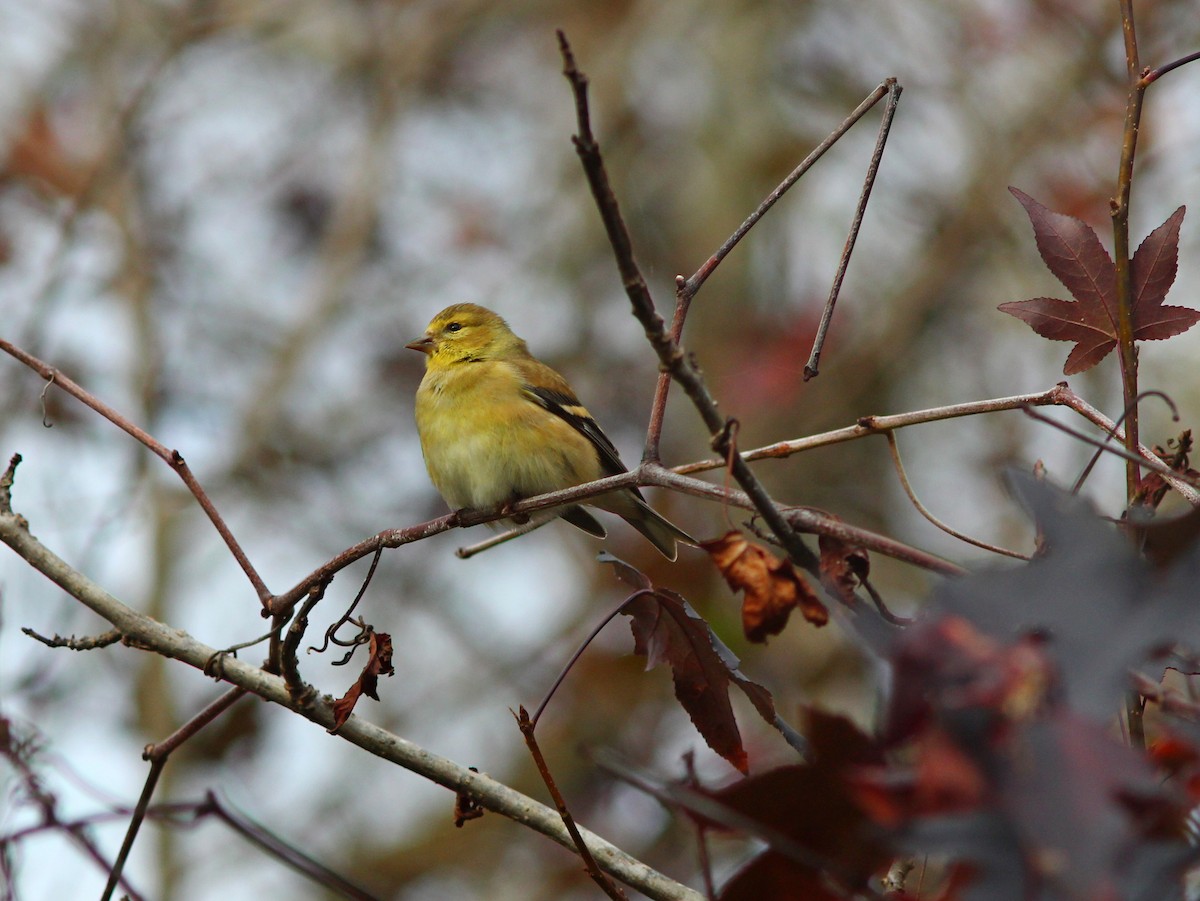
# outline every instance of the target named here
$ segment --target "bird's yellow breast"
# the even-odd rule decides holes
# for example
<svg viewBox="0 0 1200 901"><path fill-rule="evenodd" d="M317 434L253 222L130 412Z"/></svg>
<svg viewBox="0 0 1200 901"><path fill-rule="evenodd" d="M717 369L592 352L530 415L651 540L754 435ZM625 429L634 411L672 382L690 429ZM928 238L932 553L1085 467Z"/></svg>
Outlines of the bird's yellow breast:
<svg viewBox="0 0 1200 901"><path fill-rule="evenodd" d="M451 508L492 509L509 501L576 485L602 476L598 455L588 439L557 415L552 414L523 392L523 383L515 367L501 360L458 363L427 370L416 396L416 420L425 461L432 481Z"/></svg>

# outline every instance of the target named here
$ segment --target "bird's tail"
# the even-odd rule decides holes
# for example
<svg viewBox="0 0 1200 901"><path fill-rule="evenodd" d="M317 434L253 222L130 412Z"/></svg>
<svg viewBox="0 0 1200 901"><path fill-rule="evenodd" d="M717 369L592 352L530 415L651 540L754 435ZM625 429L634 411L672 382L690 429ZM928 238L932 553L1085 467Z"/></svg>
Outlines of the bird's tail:
<svg viewBox="0 0 1200 901"><path fill-rule="evenodd" d="M627 490L600 496L591 500L590 504L619 515L651 542L665 557L673 561L677 558L677 542L698 546L697 540L673 524L654 510L640 495Z"/></svg>

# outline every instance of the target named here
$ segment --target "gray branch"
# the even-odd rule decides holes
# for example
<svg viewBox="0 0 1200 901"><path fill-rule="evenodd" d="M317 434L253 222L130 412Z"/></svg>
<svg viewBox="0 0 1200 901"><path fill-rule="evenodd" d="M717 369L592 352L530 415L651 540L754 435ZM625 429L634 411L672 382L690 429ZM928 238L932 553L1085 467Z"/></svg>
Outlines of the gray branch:
<svg viewBox="0 0 1200 901"><path fill-rule="evenodd" d="M336 734L368 752L399 765L453 791L467 795L484 808L523 824L575 852L574 844L556 811L484 775L470 770L364 720L354 714ZM183 632L140 613L121 602L62 560L30 534L22 517L10 512L0 512L0 540L62 589L117 628L129 643L203 670L218 652ZM664 876L594 833L580 828L586 843L603 870L656 901L704 901L699 893ZM238 659L225 657L220 668L222 680L295 712L328 730L334 723L330 700L324 696L302 705L292 699L283 679Z"/></svg>

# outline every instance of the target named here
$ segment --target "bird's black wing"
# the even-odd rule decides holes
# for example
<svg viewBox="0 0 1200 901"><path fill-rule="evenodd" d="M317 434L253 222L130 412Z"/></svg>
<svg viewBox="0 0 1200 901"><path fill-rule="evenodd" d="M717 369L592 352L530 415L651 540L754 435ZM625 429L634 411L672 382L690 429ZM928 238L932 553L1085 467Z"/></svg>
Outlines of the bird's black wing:
<svg viewBox="0 0 1200 901"><path fill-rule="evenodd" d="M628 471L619 456L617 449L576 397L568 390L559 390L551 388L536 387L526 384L523 389L529 397L548 411L559 417L587 438L597 450L602 468L609 475L615 475Z"/></svg>

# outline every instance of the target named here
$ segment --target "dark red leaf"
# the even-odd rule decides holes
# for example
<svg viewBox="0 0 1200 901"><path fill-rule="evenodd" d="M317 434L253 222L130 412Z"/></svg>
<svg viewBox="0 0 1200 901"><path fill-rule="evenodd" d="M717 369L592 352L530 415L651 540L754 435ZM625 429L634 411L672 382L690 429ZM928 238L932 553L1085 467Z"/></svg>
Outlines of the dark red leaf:
<svg viewBox="0 0 1200 901"><path fill-rule="evenodd" d="M1045 297L999 305L1000 310L1021 319L1044 338L1076 342L1064 366L1064 374L1070 375L1087 370L1101 361L1117 344L1116 268L1092 228L1076 218L1049 210L1018 189L1009 189L1025 208L1033 226L1038 250L1049 268L1071 292L1075 300L1069 301ZM1182 206L1144 240L1131 262L1133 339L1138 340L1160 340L1181 333L1200 321L1200 311L1162 304L1177 272L1179 230L1186 210Z"/></svg>
<svg viewBox="0 0 1200 901"><path fill-rule="evenodd" d="M1192 548L1200 537L1200 508L1194 508L1187 513L1171 519L1158 519L1147 523L1127 526L1140 540L1140 544L1145 555L1155 566L1164 567L1173 562L1183 554Z"/></svg>
<svg viewBox="0 0 1200 901"><path fill-rule="evenodd" d="M1139 311L1159 306L1165 298L1177 275L1179 233L1186 209L1181 205L1166 221L1147 236L1134 254L1131 263L1132 286L1135 310Z"/></svg>
<svg viewBox="0 0 1200 901"><path fill-rule="evenodd" d="M870 561L866 549L859 545L853 545L834 537L823 534L819 536L818 544L820 553L820 569L822 581L828 591L840 597L848 606L853 606L856 600L855 591L870 573Z"/></svg>
<svg viewBox="0 0 1200 901"><path fill-rule="evenodd" d="M1037 333L1048 339L1076 342L1077 346L1073 348L1064 367L1064 374L1070 375L1085 371L1098 363L1116 347L1115 331L1109 334L1105 320L1087 316L1087 309L1077 302L1045 297L1001 304L998 309L1024 321Z"/></svg>
<svg viewBox="0 0 1200 901"><path fill-rule="evenodd" d="M850 892L859 888L890 859L881 834L859 804L845 776L863 766L881 766L884 760L875 742L842 717L813 710L808 712L814 759L810 764L782 767L742 780L710 794L717 802L762 828L759 837L777 836L801 848L824 873ZM740 893L748 885L775 885L758 881L763 874L793 873L802 885L812 870L803 860L775 859L784 848L772 848L755 860L765 869L737 874L721 898L749 898L755 895ZM787 892L756 896L764 898L792 898ZM850 897L834 892L810 897Z"/></svg>
<svg viewBox="0 0 1200 901"><path fill-rule="evenodd" d="M1020 190L1010 187L1010 191L1024 207L1034 228L1036 245L1046 265L1088 312L1088 317L1092 324L1106 323L1111 334L1115 336L1117 319L1115 293L1115 266L1093 229L1079 219L1049 210Z"/></svg>
<svg viewBox="0 0 1200 901"><path fill-rule="evenodd" d="M1185 331L1200 321L1200 312L1189 308L1161 305L1177 274L1179 232L1185 213L1185 207L1181 206L1142 242L1132 260L1132 271L1135 337L1139 340L1162 340Z"/></svg>
<svg viewBox="0 0 1200 901"><path fill-rule="evenodd" d="M738 659L713 633L705 620L679 594L653 586L644 574L609 554L603 553L600 561L613 564L620 578L639 589L639 593L624 606L621 612L630 617L636 653L647 657L647 670L663 662L671 666L676 696L709 747L745 774L748 770L748 760L728 696L731 682L745 693L764 720L780 730L789 742L801 749L804 741L777 716L770 693L740 672Z"/></svg>

